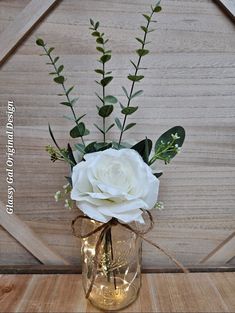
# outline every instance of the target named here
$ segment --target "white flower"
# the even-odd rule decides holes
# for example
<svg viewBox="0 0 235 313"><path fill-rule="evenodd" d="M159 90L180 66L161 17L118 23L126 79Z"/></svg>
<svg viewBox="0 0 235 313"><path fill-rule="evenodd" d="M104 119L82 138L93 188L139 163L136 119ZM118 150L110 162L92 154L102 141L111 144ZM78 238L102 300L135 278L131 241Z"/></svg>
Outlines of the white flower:
<svg viewBox="0 0 235 313"><path fill-rule="evenodd" d="M176 134L171 134L172 138L175 140L180 139L180 135L179 137L178 133L174 133Z"/></svg>
<svg viewBox="0 0 235 313"><path fill-rule="evenodd" d="M54 196L56 202L58 202L60 200L62 196L61 191L57 191Z"/></svg>
<svg viewBox="0 0 235 313"><path fill-rule="evenodd" d="M128 223L134 221L144 223L142 216L142 210L149 210L153 208L157 201L159 184L159 180L153 175L150 167L146 164L135 150L129 149L113 150L115 149L108 149L104 151L84 155L85 161L82 161L73 167L72 176L73 187L71 193L71 198L77 201L77 205L85 214L91 218L104 223L109 221L113 216L122 222Z"/></svg>

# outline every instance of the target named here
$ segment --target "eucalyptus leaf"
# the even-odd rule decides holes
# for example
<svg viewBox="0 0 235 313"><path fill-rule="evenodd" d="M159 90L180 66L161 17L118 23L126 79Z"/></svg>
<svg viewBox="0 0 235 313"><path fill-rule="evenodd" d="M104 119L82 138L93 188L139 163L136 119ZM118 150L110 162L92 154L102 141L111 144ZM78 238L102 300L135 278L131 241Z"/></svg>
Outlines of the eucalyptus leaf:
<svg viewBox="0 0 235 313"><path fill-rule="evenodd" d="M135 51L137 52L137 54L142 57L143 56L147 55L149 52L149 50L145 49L139 49Z"/></svg>
<svg viewBox="0 0 235 313"><path fill-rule="evenodd" d="M125 87L123 86L122 85L122 90L123 90L127 98L129 99L129 96L127 91Z"/></svg>
<svg viewBox="0 0 235 313"><path fill-rule="evenodd" d="M96 143L95 145L96 151L103 151L112 147L112 143L105 143L101 142L103 143Z"/></svg>
<svg viewBox="0 0 235 313"><path fill-rule="evenodd" d="M132 94L131 98L134 98L143 94L143 90L140 90L138 91L133 94Z"/></svg>
<svg viewBox="0 0 235 313"><path fill-rule="evenodd" d="M76 119L76 123L82 119L82 118L86 116L86 114L83 114L83 115L79 117Z"/></svg>
<svg viewBox="0 0 235 313"><path fill-rule="evenodd" d="M54 65L59 59L58 55L57 58L56 56L53 62L54 62Z"/></svg>
<svg viewBox="0 0 235 313"><path fill-rule="evenodd" d="M145 18L149 23L151 19L151 17L150 16L146 14L142 14L143 18L144 16Z"/></svg>
<svg viewBox="0 0 235 313"><path fill-rule="evenodd" d="M60 65L57 71L58 74L62 72L64 68L64 65Z"/></svg>
<svg viewBox="0 0 235 313"><path fill-rule="evenodd" d="M96 47L97 50L102 53L105 53L105 50L101 47L97 46L99 47Z"/></svg>
<svg viewBox="0 0 235 313"><path fill-rule="evenodd" d="M106 129L106 133L112 128L116 125L114 123L112 124Z"/></svg>
<svg viewBox="0 0 235 313"><path fill-rule="evenodd" d="M52 47L50 48L49 48L47 53L49 54L56 48Z"/></svg>
<svg viewBox="0 0 235 313"><path fill-rule="evenodd" d="M96 40L96 42L100 44L104 44L104 41L102 37L98 37Z"/></svg>
<svg viewBox="0 0 235 313"><path fill-rule="evenodd" d="M39 38L36 40L36 44L39 46L40 46L44 47L45 45L44 41L42 40L44 39Z"/></svg>
<svg viewBox="0 0 235 313"><path fill-rule="evenodd" d="M115 122L117 126L121 131L122 129L122 125L120 119L116 117L115 120Z"/></svg>
<svg viewBox="0 0 235 313"><path fill-rule="evenodd" d="M107 103L116 104L118 102L117 98L111 95L109 95L104 98L104 102Z"/></svg>
<svg viewBox="0 0 235 313"><path fill-rule="evenodd" d="M136 40L142 44L143 45L144 45L144 41L140 38L136 37Z"/></svg>
<svg viewBox="0 0 235 313"><path fill-rule="evenodd" d="M92 36L97 37L101 36L99 35L101 34L97 31L93 31L95 32L92 32Z"/></svg>
<svg viewBox="0 0 235 313"><path fill-rule="evenodd" d="M99 110L99 115L104 118L108 117L112 112L113 110L113 105L106 105L102 106Z"/></svg>
<svg viewBox="0 0 235 313"><path fill-rule="evenodd" d="M147 27L143 26L141 26L141 28L146 34L148 31Z"/></svg>
<svg viewBox="0 0 235 313"><path fill-rule="evenodd" d="M70 92L74 89L74 86L70 87L66 92L67 97L68 96Z"/></svg>
<svg viewBox="0 0 235 313"><path fill-rule="evenodd" d="M128 79L132 81L137 82L143 79L145 77L142 75L130 75L129 74Z"/></svg>
<svg viewBox="0 0 235 313"><path fill-rule="evenodd" d="M125 127L124 132L133 127L137 124L135 123L131 123L129 124Z"/></svg>
<svg viewBox="0 0 235 313"><path fill-rule="evenodd" d="M72 138L83 137L85 133L86 127L85 129L85 124L82 122L81 122L73 128L70 132L70 135Z"/></svg>
<svg viewBox="0 0 235 313"><path fill-rule="evenodd" d="M55 77L54 80L54 81L59 84L63 84L65 80L66 79L62 76L57 76L59 77Z"/></svg>
<svg viewBox="0 0 235 313"><path fill-rule="evenodd" d="M96 142L95 141L90 143L85 147L85 148L84 152L87 153L91 153L96 152L96 150L95 146Z"/></svg>
<svg viewBox="0 0 235 313"><path fill-rule="evenodd" d="M109 54L105 54L103 55L102 55L100 59L102 63L106 63L107 62L111 59L111 55Z"/></svg>
<svg viewBox="0 0 235 313"><path fill-rule="evenodd" d="M70 107L71 107L71 103L69 102L60 102L60 104Z"/></svg>
<svg viewBox="0 0 235 313"><path fill-rule="evenodd" d="M106 86L112 81L113 77L112 76L108 76L104 78L100 81L100 83L104 88Z"/></svg>
<svg viewBox="0 0 235 313"><path fill-rule="evenodd" d="M161 11L162 10L161 6L157 5L159 6L157 6L154 8L154 12L157 13Z"/></svg>
<svg viewBox="0 0 235 313"><path fill-rule="evenodd" d="M103 70L101 69L95 69L95 72L99 74L104 75L105 74Z"/></svg>
<svg viewBox="0 0 235 313"><path fill-rule="evenodd" d="M99 26L99 22L97 21L94 27L95 29L96 30L97 30Z"/></svg>
<svg viewBox="0 0 235 313"><path fill-rule="evenodd" d="M139 107L129 107L131 106L127 107L123 109L122 110L121 112L126 115L130 115L134 113L138 108Z"/></svg>

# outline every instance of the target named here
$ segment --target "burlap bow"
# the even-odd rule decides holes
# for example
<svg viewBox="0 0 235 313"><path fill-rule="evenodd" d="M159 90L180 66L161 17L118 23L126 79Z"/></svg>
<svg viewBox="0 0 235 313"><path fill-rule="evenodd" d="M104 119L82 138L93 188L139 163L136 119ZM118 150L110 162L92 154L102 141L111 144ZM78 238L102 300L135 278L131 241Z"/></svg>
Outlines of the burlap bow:
<svg viewBox="0 0 235 313"><path fill-rule="evenodd" d="M147 214L149 225L142 231L134 228L127 224L121 222L115 218L112 219L106 223L104 223L93 230L85 234L81 234L81 229L76 229L76 225L75 225L78 220L85 219L92 220L88 216L80 215L75 218L72 222L72 227L73 233L77 238L83 239L89 237L98 232L100 233L95 246L95 253L93 263L94 261L94 269L92 275L91 281L88 289L86 293L86 298L88 298L92 290L95 280L97 272L98 266L99 261L98 260L99 252L101 247L102 241L107 230L114 226L119 225L127 229L136 234L136 236L142 238L146 242L153 246L159 250L164 254L181 269L185 273L190 272L177 260L165 249L160 246L160 245L155 243L144 237L144 235L150 231L153 228L154 224L153 218L151 214L147 209L142 211Z"/></svg>

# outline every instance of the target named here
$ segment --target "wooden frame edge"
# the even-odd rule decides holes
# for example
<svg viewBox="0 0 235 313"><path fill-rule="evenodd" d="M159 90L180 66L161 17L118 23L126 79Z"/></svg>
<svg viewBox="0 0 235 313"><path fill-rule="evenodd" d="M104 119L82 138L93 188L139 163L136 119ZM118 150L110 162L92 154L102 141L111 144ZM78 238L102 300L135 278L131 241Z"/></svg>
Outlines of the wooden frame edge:
<svg viewBox="0 0 235 313"><path fill-rule="evenodd" d="M233 12L220 0L213 0L214 3L217 4L217 5L230 19L234 24L235 22L235 16Z"/></svg>
<svg viewBox="0 0 235 313"><path fill-rule="evenodd" d="M81 274L81 270L80 266L74 266L76 265L69 266L63 265L59 266L33 265L23 265L15 266L9 265L5 266L0 266L0 274ZM202 267L188 268L190 272L194 273L207 272L235 272L235 267L220 266L222 267ZM143 269L141 273L181 273L181 270L176 268L158 268L154 269Z"/></svg>

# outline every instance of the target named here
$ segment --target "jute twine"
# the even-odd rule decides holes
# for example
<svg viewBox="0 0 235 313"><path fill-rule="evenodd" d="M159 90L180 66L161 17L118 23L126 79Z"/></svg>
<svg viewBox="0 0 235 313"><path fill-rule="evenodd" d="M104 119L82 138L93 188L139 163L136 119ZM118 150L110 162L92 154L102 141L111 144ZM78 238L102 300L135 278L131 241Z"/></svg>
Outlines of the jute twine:
<svg viewBox="0 0 235 313"><path fill-rule="evenodd" d="M74 236L75 236L81 239L87 238L91 236L96 233L100 232L99 236L95 245L95 253L93 261L94 263L94 268L92 272L91 282L88 289L86 293L86 298L88 298L92 290L95 281L98 268L99 262L98 258L104 236L107 231L108 230L117 225L127 229L132 232L138 237L142 239L146 242L153 246L164 254L174 263L185 273L189 272L180 262L169 253L166 249L146 238L143 236L146 234L153 228L154 224L153 218L151 214L148 210L143 210L147 217L149 224L144 230L139 230L127 224L125 224L114 218L107 222L102 224L93 230L84 234L81 233L81 227L76 227L76 223L80 220L84 219L91 220L88 216L82 215L77 216L72 222L71 224Z"/></svg>

